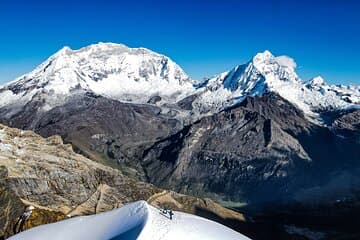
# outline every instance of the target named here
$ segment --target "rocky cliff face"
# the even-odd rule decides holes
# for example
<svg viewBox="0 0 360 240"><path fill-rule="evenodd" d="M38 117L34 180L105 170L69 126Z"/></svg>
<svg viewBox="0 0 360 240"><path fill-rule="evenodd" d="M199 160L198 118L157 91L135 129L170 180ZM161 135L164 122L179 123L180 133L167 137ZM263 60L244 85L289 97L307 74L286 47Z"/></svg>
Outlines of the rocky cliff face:
<svg viewBox="0 0 360 240"><path fill-rule="evenodd" d="M360 155L358 137L358 111L352 112L343 112L341 117L334 122L330 128L313 124L307 120L303 113L288 102L277 95L269 94L259 98L248 98L239 105L208 117L203 118L174 135L157 143L147 150L143 163L150 181L161 186L172 187L179 191L193 194L209 196L215 199L239 202L245 201L254 206L260 206L267 202L272 204L289 203L302 203L310 204L317 199L323 199L317 203L333 202L345 195L354 197L357 193L349 190L350 186L356 188L358 180L356 167ZM337 185L332 184L334 178L340 177ZM348 181L340 178L345 174Z"/></svg>
<svg viewBox="0 0 360 240"><path fill-rule="evenodd" d="M12 225L16 219L22 212L25 204L31 204L37 207L27 226L30 227L59 220L71 216L91 214L106 211L134 201L151 199L150 203L155 202L158 206L170 203L175 204L176 209L195 213L195 208L203 208L218 214L233 215L237 217L239 221L244 219L239 214L223 208L209 200L204 200L175 193L169 193L147 183L137 181L125 176L119 171L92 161L72 151L71 145L63 143L59 136L52 136L48 138L43 138L32 132L10 128L0 125L0 160L1 164L0 171L0 209L1 213L0 224L0 236L11 234ZM165 199L163 195L169 195Z"/></svg>
<svg viewBox="0 0 360 240"><path fill-rule="evenodd" d="M173 187L178 191L201 195L208 195L214 198L231 201L264 200L271 201L294 186L286 184L289 180L299 178L299 173L310 167L312 160L297 139L288 132L284 126L290 126L277 119L284 119L279 112L265 113L266 109L261 107L259 103L254 103L253 109L245 106L237 107L201 119L193 124L186 127L176 134L156 143L146 151L145 157L142 163L150 182L167 187ZM278 101L283 101L284 106L288 107L286 111L288 115L287 122L296 121L301 127L301 131L307 131L307 122L301 113L277 96L268 96L258 102L262 103L269 98ZM260 107L264 112L259 111Z"/></svg>
<svg viewBox="0 0 360 240"><path fill-rule="evenodd" d="M84 157L73 152L71 145L63 145L60 136L55 136L45 139L29 131L22 131L8 128L1 126L2 137L1 140L1 164L7 173L3 179L6 185L18 196L28 201L37 203L42 206L46 206L52 209L61 210L70 214L78 211L80 206L87 206L87 211L93 212L93 208L98 211L114 208L120 204L134 201L138 198L147 199L159 190L151 185L134 181L124 176L118 171L91 161Z"/></svg>
<svg viewBox="0 0 360 240"><path fill-rule="evenodd" d="M34 129L43 136L58 134L78 152L94 160L119 169L127 176L180 192L230 202L251 202L255 205L267 202L279 202L303 201L313 191L313 187L327 185L334 175L339 177L345 173L355 178L353 171L359 155L358 126L357 110L327 112L323 118L328 120L328 126L311 123L303 112L277 94L270 93L260 97L248 97L239 104L218 113L203 117L193 122L182 119L182 108L187 101L191 102L191 98L174 105L168 110L152 105L123 103L96 95L76 95L65 105L56 107L37 119L33 119L33 115L18 114L6 123L22 128ZM348 192L349 182L345 181L335 188L340 192L326 201L334 201L344 193Z"/></svg>
<svg viewBox="0 0 360 240"><path fill-rule="evenodd" d="M65 142L71 143L75 150L92 159L106 164L116 168L120 168L129 175L144 179L144 174L139 164L145 149L152 145L159 139L163 139L170 135L174 134L182 128L184 124L181 117L177 117L177 110L174 108L168 111L152 105L134 104L124 103L99 96L86 94L88 95L77 95L70 99L66 105L56 107L40 117L33 114L27 115L23 113L17 114L5 123L23 129L33 129L37 132L46 137L51 136L56 134L61 135ZM24 111L30 113L33 106L29 106L29 111Z"/></svg>

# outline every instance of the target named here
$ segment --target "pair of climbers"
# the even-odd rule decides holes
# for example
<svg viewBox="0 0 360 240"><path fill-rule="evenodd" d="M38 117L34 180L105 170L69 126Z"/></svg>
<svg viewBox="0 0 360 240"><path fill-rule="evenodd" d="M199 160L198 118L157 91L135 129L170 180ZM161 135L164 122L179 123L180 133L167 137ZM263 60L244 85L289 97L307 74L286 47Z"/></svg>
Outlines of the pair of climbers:
<svg viewBox="0 0 360 240"><path fill-rule="evenodd" d="M165 207L161 210L163 214L167 215L169 212L169 217L171 221L174 214L172 210L167 206L163 206Z"/></svg>
<svg viewBox="0 0 360 240"><path fill-rule="evenodd" d="M14 226L13 230L14 234L16 234L24 230L25 222L29 219L31 215L33 210L35 209L34 206L33 206L29 205L31 206L26 206L23 213L22 214L18 219L15 225Z"/></svg>

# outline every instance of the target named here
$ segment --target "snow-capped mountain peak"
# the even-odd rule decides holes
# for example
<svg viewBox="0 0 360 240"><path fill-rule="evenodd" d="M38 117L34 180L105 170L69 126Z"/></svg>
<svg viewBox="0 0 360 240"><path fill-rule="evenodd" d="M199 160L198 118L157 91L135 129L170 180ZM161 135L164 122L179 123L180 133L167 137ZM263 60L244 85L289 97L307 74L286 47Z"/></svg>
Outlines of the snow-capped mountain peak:
<svg viewBox="0 0 360 240"><path fill-rule="evenodd" d="M276 57L268 50L257 54L247 64L235 66L232 70L223 73L208 80L206 87L209 90L204 92L196 104L201 110L199 111L208 111L205 109L213 108L220 109L228 105L236 104L248 96L260 96L269 91L274 91L288 85L299 84L300 80L294 70L295 69L294 64L290 64L283 60L289 60L282 57Z"/></svg>
<svg viewBox="0 0 360 240"><path fill-rule="evenodd" d="M309 81L309 85L316 86L324 86L326 85L325 80L320 76L318 76L313 78Z"/></svg>
<svg viewBox="0 0 360 240"><path fill-rule="evenodd" d="M284 56L275 57L270 51L267 50L263 52L256 54L251 63L257 69L260 74L266 78L266 82L270 87L274 84L276 85L275 81L284 81L299 82L299 78L295 71L296 64L293 63L291 58Z"/></svg>
<svg viewBox="0 0 360 240"><path fill-rule="evenodd" d="M251 61L244 65L239 65L227 72L223 73L208 80L205 86L206 90L202 92L200 98L196 100L195 105L201 112L206 112L213 108L219 109L239 103L248 96L260 96L268 92L274 92L286 99L305 112L306 115L317 119L317 113L325 111L347 107L352 104L359 104L360 94L356 87L351 88L342 86L328 86L322 77L317 77L308 82L304 83L300 78L295 71L296 67L295 61L291 58L287 56L274 56L270 51L266 51L256 54Z"/></svg>
<svg viewBox="0 0 360 240"><path fill-rule="evenodd" d="M256 54L248 63L236 66L232 69L197 84L175 63L169 58L145 48L130 48L122 44L106 43L98 43L76 50L66 47L58 51L33 71L0 88L0 108L6 106L13 113L19 110L29 102L34 100L39 103L40 110L47 111L66 102L67 98L73 94L89 92L120 101L138 103L147 103L153 96L160 96L158 104L175 103L190 95L197 95L192 103L193 111L198 114L215 112L238 103L249 96L261 96L268 92L275 92L305 112L308 116L317 117L317 113L340 108L347 108L360 103L360 91L358 86L328 86L322 77L317 77L307 82L303 82L297 74L295 61L286 55L275 56L268 50Z"/></svg>
<svg viewBox="0 0 360 240"><path fill-rule="evenodd" d="M72 93L80 90L90 92L117 100L144 103L153 95L158 95L170 101L175 101L180 97L193 90L193 82L181 68L169 58L165 56L144 48L130 48L122 44L106 43L98 43L77 50L73 50L68 47L64 47L53 55L40 65L33 71L0 88L0 92L3 96L0 100L0 106L12 104L19 104L23 105L35 96L40 97L45 104L47 110L64 102L64 99Z"/></svg>
<svg viewBox="0 0 360 240"><path fill-rule="evenodd" d="M64 46L64 47L60 49L57 53L54 54L54 56L65 55L72 53L73 50L68 46Z"/></svg>
<svg viewBox="0 0 360 240"><path fill-rule="evenodd" d="M274 56L269 50L265 50L262 52L260 52L256 54L253 58L253 62L255 63L256 62L264 62L270 60L274 58Z"/></svg>

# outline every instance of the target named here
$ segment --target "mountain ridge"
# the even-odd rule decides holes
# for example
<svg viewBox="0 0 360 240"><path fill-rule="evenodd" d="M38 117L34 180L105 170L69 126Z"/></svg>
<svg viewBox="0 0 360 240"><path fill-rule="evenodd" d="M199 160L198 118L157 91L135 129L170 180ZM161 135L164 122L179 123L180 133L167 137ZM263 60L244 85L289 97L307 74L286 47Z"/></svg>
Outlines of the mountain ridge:
<svg viewBox="0 0 360 240"><path fill-rule="evenodd" d="M316 83L311 80L307 82L302 81L295 72L295 66L289 63L285 64L280 62L279 57L273 56L268 50L258 54L247 64L237 66L231 70L223 73L207 80L207 86L203 85L209 88L209 92L204 92L202 101L207 103L207 109L216 106L220 109L235 104L239 103L248 96L261 96L267 92L274 92L298 107L313 121L321 124L322 120L318 113L353 107L360 104L360 86L328 86L322 78L322 88L311 87L311 82ZM224 103L224 97L229 103Z"/></svg>
<svg viewBox="0 0 360 240"><path fill-rule="evenodd" d="M76 50L64 47L40 65L33 71L20 77L13 81L0 87L0 108L12 105L12 109L19 108L34 100L41 102L41 110L46 112L66 102L66 98L70 95L89 92L116 100L143 104L150 103L164 106L175 103L194 95L195 99L190 103L193 107L191 111L185 114L192 114L200 116L206 113L214 113L223 109L239 103L248 96L261 96L268 91L275 92L297 106L311 119L319 123L323 122L319 113L341 109L352 108L360 103L360 86L327 85L324 79L316 77L307 81L302 81L295 72L296 64L284 56L275 57L269 50L257 54L246 64L238 65L231 70L220 74L201 82L191 79L177 64L167 57L144 48L130 48L122 44L108 43L98 43Z"/></svg>

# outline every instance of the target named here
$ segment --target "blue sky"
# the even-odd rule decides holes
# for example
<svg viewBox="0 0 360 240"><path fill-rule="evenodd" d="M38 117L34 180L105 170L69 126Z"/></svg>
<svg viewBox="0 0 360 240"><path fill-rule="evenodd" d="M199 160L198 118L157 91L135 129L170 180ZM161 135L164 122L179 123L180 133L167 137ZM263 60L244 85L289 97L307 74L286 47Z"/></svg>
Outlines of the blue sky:
<svg viewBox="0 0 360 240"><path fill-rule="evenodd" d="M266 1L206 0L189 0L175 1L145 0L137 1L89 0L85 1L67 0L58 1L54 0L0 0L0 84L12 80L16 77L31 70L56 51L66 45L73 49L77 49L92 43L100 42L110 42L123 43L132 47L142 46L167 55L179 64L191 76L197 79L227 70L238 64L245 63L258 52L268 49L275 55L288 55L295 59L298 67L297 71L304 80L316 75L321 75L330 83L360 84L360 1L342 0L293 1L271 0Z"/></svg>

